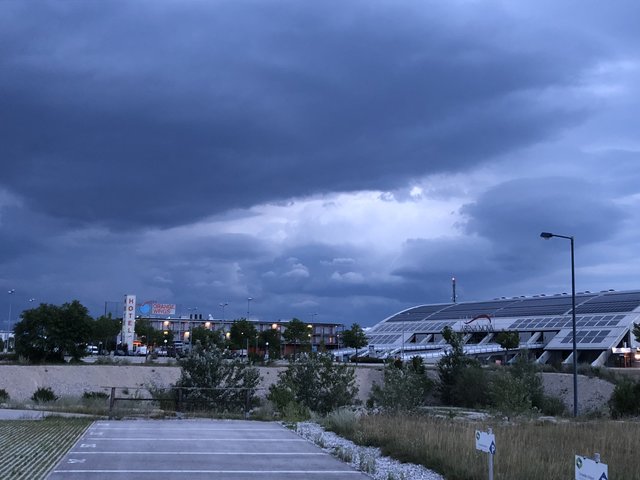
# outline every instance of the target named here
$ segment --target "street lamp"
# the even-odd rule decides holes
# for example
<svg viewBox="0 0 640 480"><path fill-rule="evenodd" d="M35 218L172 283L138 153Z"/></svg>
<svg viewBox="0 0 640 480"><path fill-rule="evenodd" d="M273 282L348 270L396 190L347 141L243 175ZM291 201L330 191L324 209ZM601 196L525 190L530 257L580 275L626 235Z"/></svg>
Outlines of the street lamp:
<svg viewBox="0 0 640 480"><path fill-rule="evenodd" d="M253 299L252 297L248 297L247 300L247 320L249 320L250 316L250 303Z"/></svg>
<svg viewBox="0 0 640 480"><path fill-rule="evenodd" d="M15 294L15 289L11 289L7 291L10 297L9 300L9 312L7 322L7 332L10 332L11 321L12 309L12 300L11 295ZM7 340L8 338L8 334L10 333L7 333Z"/></svg>
<svg viewBox="0 0 640 480"><path fill-rule="evenodd" d="M573 381L574 399L573 412L575 418L578 414L578 396L577 373L577 350L576 327L576 312L575 273L574 250L574 237L550 233L548 232L541 232L540 237L547 240L556 237L570 240L571 264L572 301L572 332L573 340L572 344L573 350Z"/></svg>
<svg viewBox="0 0 640 480"><path fill-rule="evenodd" d="M222 309L222 317L223 323L225 320L225 307L228 306L228 303L224 302L225 303L219 303L219 305Z"/></svg>

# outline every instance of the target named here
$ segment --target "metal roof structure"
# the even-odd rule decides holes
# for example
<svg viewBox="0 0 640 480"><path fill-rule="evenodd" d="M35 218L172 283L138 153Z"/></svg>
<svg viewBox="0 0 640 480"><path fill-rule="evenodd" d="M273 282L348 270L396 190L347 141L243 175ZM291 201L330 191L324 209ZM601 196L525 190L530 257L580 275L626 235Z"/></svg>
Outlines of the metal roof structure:
<svg viewBox="0 0 640 480"><path fill-rule="evenodd" d="M441 336L445 326L464 334L466 353L482 355L502 354L503 350L495 341L494 336L501 331L514 331L520 334L520 347L536 354L539 362L555 362L570 363L572 359L572 298L570 294L563 293L554 295L541 295L530 297L501 298L487 301L419 305L399 312L378 323L367 332L370 346L367 353L384 357L389 355L411 357L416 355L436 360L446 352L448 346ZM640 290L618 292L609 290L597 293L583 292L576 294L576 339L579 363L586 362L595 365L605 365L613 351L636 349L636 341L632 333L634 322L640 323Z"/></svg>

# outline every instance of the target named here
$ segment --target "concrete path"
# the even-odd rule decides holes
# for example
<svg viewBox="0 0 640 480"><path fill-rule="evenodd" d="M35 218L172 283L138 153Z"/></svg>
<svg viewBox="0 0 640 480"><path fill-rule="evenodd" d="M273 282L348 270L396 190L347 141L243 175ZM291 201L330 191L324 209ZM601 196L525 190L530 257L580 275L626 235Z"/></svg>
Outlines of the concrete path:
<svg viewBox="0 0 640 480"><path fill-rule="evenodd" d="M193 479L267 480L286 479L364 480L370 478L331 456L277 423L222 420L133 420L129 421L99 421L93 424L48 476L46 480L77 479L97 480L144 479L162 480Z"/></svg>

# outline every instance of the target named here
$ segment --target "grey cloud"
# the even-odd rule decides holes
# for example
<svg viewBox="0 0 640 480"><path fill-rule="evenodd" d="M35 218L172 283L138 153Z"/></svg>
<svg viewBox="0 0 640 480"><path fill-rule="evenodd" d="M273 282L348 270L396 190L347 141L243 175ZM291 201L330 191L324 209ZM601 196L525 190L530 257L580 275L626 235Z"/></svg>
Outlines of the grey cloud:
<svg viewBox="0 0 640 480"><path fill-rule="evenodd" d="M1 182L33 208L52 216L117 227L172 226L186 223L226 210L318 192L395 187L415 175L464 169L496 155L537 142L577 120L574 113L540 101L536 92L574 84L577 73L590 66L601 52L586 42L579 56L541 37L539 47L521 51L504 48L504 38L518 45L520 32L510 30L508 13L496 11L497 19L450 7L426 13L418 3L395 7L385 3L318 4L301 9L294 3L227 2L190 4L149 2L140 4L110 3L51 5L39 12L26 8L4 6L12 28L4 29L0 60L4 74L0 84L6 92L0 116L3 125L2 152L9 165ZM456 16L467 14L470 28L460 29Z"/></svg>
<svg viewBox="0 0 640 480"><path fill-rule="evenodd" d="M611 200L612 192L608 191L607 187L597 182L570 178L555 177L557 178L542 178L520 179L503 183L491 189L479 197L477 201L462 208L462 213L469 217L464 227L468 233L477 234L509 249L522 249L538 243L539 232L546 231L579 237L583 244L600 241L612 236L620 226L625 216L624 211Z"/></svg>

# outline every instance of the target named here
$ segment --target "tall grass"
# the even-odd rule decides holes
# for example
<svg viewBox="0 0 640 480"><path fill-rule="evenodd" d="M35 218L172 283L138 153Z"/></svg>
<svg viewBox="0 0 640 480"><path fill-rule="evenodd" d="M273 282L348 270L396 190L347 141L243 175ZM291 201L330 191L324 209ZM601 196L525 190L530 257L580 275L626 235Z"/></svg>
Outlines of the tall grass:
<svg viewBox="0 0 640 480"><path fill-rule="evenodd" d="M601 453L602 461L609 465L610 478L640 478L640 457L637 453L636 443L640 437L640 422L601 421L565 422L557 424L539 424L524 421L507 425L491 425L496 436L497 452L494 460L495 480L528 480L574 478L574 454L592 457L595 452ZM449 480L485 480L487 473L487 454L475 451L474 430L485 430L489 425L414 415L398 414L394 415L376 415L360 417L355 424L344 423L344 430L336 432L360 444L379 447L385 455L404 461L421 464L440 473Z"/></svg>

